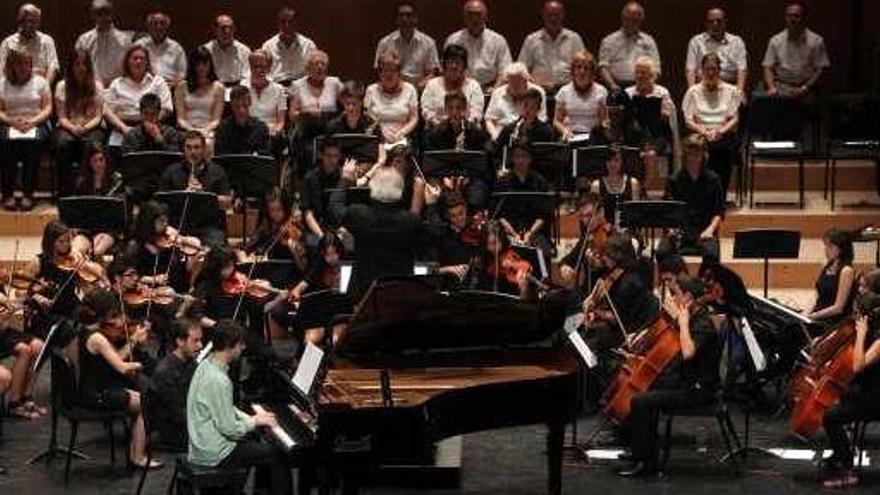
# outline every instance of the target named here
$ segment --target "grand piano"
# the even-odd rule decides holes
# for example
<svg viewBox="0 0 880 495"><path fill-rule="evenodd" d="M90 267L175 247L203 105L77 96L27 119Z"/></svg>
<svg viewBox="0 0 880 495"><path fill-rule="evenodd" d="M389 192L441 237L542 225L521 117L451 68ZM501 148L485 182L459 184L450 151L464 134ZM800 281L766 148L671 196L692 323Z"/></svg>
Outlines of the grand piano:
<svg viewBox="0 0 880 495"><path fill-rule="evenodd" d="M441 440L469 432L541 423L547 425L548 494L560 494L564 425L573 418L577 404L578 364L572 352L562 347L556 335L564 320L565 298L552 294L538 302L524 301L501 294L469 291L442 293L415 278L381 279L370 288L334 347L335 355L326 373L318 400L318 427L313 459L323 472L347 480L349 491L356 477L367 481L382 465L426 462L433 455L435 443Z"/></svg>

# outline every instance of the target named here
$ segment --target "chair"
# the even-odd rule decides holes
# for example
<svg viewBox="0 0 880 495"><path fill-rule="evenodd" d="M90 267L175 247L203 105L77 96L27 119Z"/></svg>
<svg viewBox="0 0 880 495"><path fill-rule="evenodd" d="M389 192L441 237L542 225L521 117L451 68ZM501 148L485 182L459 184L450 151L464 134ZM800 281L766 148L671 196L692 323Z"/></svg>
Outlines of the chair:
<svg viewBox="0 0 880 495"><path fill-rule="evenodd" d="M141 470L141 474L136 493L136 495L141 495L148 472L150 471L149 466L152 462L155 447L152 437L157 430L156 426L157 424L153 414L156 402L155 392L148 387L141 395L141 402L143 414L144 428L146 433L145 438L146 462L144 466ZM167 449L177 454L181 453L180 451Z"/></svg>
<svg viewBox="0 0 880 495"><path fill-rule="evenodd" d="M80 423L102 423L107 427L110 437L110 444L111 464L115 464L115 446L114 421L125 421L128 417L128 411L97 411L76 405L78 392L75 366L61 349L53 349L51 356L51 376L50 391L52 410L52 428L51 432L48 459L52 458L56 452L60 452L56 445L57 422L59 416L65 418L70 426L70 433L66 457L64 480L66 486L69 482L69 478L71 462L75 452L76 439Z"/></svg>
<svg viewBox="0 0 880 495"><path fill-rule="evenodd" d="M872 160L880 160L880 123L877 116L880 112L880 97L864 94L841 94L832 97L829 106L829 136L826 152L826 169L830 169L830 206L833 211L836 203L837 161L842 159L849 160L865 159Z"/></svg>
<svg viewBox="0 0 880 495"><path fill-rule="evenodd" d="M747 148L749 175L749 206L754 207L755 171L757 160L775 162L796 160L798 164L798 206L804 209L804 146L802 140L802 132L804 124L804 111L803 104L792 99L772 96L760 96L753 99L749 112L746 131L748 142ZM825 182L825 191L827 191L828 171L826 167Z"/></svg>
<svg viewBox="0 0 880 495"><path fill-rule="evenodd" d="M177 492L181 485L190 491L185 493L199 494L205 489L235 488L235 493L240 493L247 482L249 472L249 468L241 468L233 470L214 467L201 466L190 463L187 459L187 454L180 454L176 457L174 471L172 475L171 483L168 489L169 494Z"/></svg>

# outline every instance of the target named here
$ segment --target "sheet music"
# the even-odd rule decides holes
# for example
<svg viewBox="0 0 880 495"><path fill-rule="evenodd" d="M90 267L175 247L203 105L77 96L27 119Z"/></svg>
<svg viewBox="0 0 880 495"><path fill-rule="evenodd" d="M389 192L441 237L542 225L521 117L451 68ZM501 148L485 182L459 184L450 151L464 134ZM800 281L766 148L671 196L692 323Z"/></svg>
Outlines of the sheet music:
<svg viewBox="0 0 880 495"><path fill-rule="evenodd" d="M31 129L24 133L20 131L14 127L8 127L8 134L7 138L10 140L17 140L36 139L37 129L36 127L31 128Z"/></svg>
<svg viewBox="0 0 880 495"><path fill-rule="evenodd" d="M109 138L108 145L110 147L118 147L122 145L123 138L122 134L115 130L111 134Z"/></svg>
<svg viewBox="0 0 880 495"><path fill-rule="evenodd" d="M584 361L588 368L593 369L598 365L598 358L590 349L578 331L573 331L568 334L568 338Z"/></svg>
<svg viewBox="0 0 880 495"><path fill-rule="evenodd" d="M425 276L429 274L429 268L427 265L423 264L415 264L413 270L413 275L416 276Z"/></svg>
<svg viewBox="0 0 880 495"><path fill-rule="evenodd" d="M757 372L763 371L766 367L766 358L761 348L756 339L748 321L744 316L741 320L741 331L751 358Z"/></svg>
<svg viewBox="0 0 880 495"><path fill-rule="evenodd" d="M323 360L324 353L320 348L309 342L300 360L292 380L293 385L297 387L304 395L309 396Z"/></svg>
<svg viewBox="0 0 880 495"><path fill-rule="evenodd" d="M340 264L340 277L339 282L340 284L338 289L340 293L347 293L350 281L352 275L353 269L352 265L348 264Z"/></svg>

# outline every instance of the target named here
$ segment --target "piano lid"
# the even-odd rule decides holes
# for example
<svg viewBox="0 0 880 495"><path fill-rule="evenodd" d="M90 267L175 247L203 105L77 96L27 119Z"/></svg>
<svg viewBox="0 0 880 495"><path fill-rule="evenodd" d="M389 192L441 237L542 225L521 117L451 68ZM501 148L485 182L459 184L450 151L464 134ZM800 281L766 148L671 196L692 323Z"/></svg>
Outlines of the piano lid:
<svg viewBox="0 0 880 495"><path fill-rule="evenodd" d="M402 277L379 279L373 284L357 307L347 330L337 344L336 350L339 355L350 357L369 354L396 353L414 350L452 349L534 344L545 340L563 325L564 320L565 298L552 293L540 301L527 301L505 294L477 291L461 291L448 294L439 292L417 278Z"/></svg>

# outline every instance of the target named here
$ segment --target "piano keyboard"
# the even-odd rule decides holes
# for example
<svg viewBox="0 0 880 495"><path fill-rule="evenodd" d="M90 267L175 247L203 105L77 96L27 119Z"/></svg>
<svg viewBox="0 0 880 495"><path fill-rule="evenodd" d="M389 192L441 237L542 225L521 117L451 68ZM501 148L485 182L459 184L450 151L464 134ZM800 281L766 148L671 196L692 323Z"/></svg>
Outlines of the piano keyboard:
<svg viewBox="0 0 880 495"><path fill-rule="evenodd" d="M279 425L269 428L268 433L278 442L285 452L291 451L297 444L295 440L280 426L280 419L278 417ZM252 407L255 413L266 413L267 411L264 407L258 404L253 404ZM290 407L293 408L292 404Z"/></svg>

